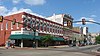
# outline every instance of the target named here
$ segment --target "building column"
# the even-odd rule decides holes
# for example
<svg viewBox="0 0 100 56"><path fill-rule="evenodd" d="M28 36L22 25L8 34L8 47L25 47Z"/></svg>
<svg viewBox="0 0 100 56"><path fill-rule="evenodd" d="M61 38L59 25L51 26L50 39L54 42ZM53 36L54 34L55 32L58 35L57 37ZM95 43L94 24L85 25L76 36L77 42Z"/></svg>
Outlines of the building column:
<svg viewBox="0 0 100 56"><path fill-rule="evenodd" d="M72 45L73 43L73 39L71 43Z"/></svg>
<svg viewBox="0 0 100 56"><path fill-rule="evenodd" d="M36 40L36 47L38 47L38 40Z"/></svg>
<svg viewBox="0 0 100 56"><path fill-rule="evenodd" d="M60 40L59 43L58 41L59 45L61 45Z"/></svg>
<svg viewBox="0 0 100 56"><path fill-rule="evenodd" d="M21 39L21 48L23 48L23 39Z"/></svg>

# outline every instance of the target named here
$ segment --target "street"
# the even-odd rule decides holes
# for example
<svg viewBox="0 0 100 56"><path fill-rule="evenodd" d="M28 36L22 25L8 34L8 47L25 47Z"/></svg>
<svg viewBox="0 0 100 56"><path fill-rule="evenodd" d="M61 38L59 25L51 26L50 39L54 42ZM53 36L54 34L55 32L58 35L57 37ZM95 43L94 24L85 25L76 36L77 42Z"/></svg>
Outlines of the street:
<svg viewBox="0 0 100 56"><path fill-rule="evenodd" d="M26 48L22 49L18 48L17 50L17 48L13 49L8 49L0 48L0 56L95 56L95 53L92 51L95 50L100 47L100 45L96 45L98 46L91 46L87 47L89 46L85 47L67 47L59 48L55 48L41 49L36 48L38 49L29 48L31 49Z"/></svg>

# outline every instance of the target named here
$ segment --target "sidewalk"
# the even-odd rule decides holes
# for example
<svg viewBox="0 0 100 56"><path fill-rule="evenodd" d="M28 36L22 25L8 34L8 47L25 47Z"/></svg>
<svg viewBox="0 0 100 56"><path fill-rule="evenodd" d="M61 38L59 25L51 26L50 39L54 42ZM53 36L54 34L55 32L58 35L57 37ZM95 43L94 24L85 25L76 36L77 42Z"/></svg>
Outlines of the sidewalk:
<svg viewBox="0 0 100 56"><path fill-rule="evenodd" d="M69 47L68 45L62 45L58 46L48 46L51 48L58 48Z"/></svg>
<svg viewBox="0 0 100 56"><path fill-rule="evenodd" d="M37 49L41 50L45 49L43 50L55 48L59 48L70 47L67 45L61 45L59 46L54 46L42 47L33 48L31 47L25 47L21 48L19 47L15 47L15 49L19 49L17 48L22 49Z"/></svg>
<svg viewBox="0 0 100 56"><path fill-rule="evenodd" d="M98 46L100 46L100 44L96 44L98 45L89 45L78 47L81 48L88 48Z"/></svg>
<svg viewBox="0 0 100 56"><path fill-rule="evenodd" d="M21 47L9 48L10 49L45 49L58 48L66 48L70 46L66 45L61 45L59 46L55 46L43 47L31 48L33 47L27 47L19 48ZM96 46L99 46L100 44L98 45L90 45L79 47L78 45L78 48L88 48ZM0 47L0 48L5 49L6 49L5 46L4 46Z"/></svg>
<svg viewBox="0 0 100 56"><path fill-rule="evenodd" d="M39 47L35 48L31 47L26 47L20 48L22 47L17 47L13 48L9 47L9 49L20 49L24 50L33 49L40 49L38 50L42 49L40 50L45 49L46 51L46 49L59 48L70 47L67 45L62 45L58 46L54 46L44 47ZM0 46L1 49L6 49L5 46Z"/></svg>
<svg viewBox="0 0 100 56"><path fill-rule="evenodd" d="M5 48L5 46L0 46L0 48Z"/></svg>

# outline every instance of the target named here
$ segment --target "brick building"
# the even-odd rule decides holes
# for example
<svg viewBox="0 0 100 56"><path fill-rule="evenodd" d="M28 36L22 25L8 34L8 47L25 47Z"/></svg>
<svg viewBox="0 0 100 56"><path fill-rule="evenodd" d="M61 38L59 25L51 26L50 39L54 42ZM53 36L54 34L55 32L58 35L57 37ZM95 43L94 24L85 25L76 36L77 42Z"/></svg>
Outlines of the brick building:
<svg viewBox="0 0 100 56"><path fill-rule="evenodd" d="M55 36L56 37L63 38L63 28L62 30L63 26L64 25L51 21L46 19L42 17L37 16L24 12L19 12L21 13L12 14L14 15L5 16L3 21L4 22L0 23L0 45L4 45L4 43L8 40L11 35L18 34L26 34L26 33L30 34L31 33L32 35L32 29L35 28L36 30L36 36L41 36L50 34L51 35ZM16 20L16 24L15 25L11 24L14 23L11 21L15 19ZM17 40L16 39L18 38L15 38L15 43ZM30 26L25 26L28 25Z"/></svg>
<svg viewBox="0 0 100 56"><path fill-rule="evenodd" d="M39 39L40 41L39 35L40 37L46 35L51 35L58 38L58 40L61 40L59 41L55 41L55 44L64 44L64 38L65 40L72 39L73 35L73 33L77 33L80 34L77 32L72 30L73 27L72 21L73 23L73 19L70 15L62 14L56 15L46 18L36 15L34 15L29 13L23 12L19 12L21 13L17 13L7 16L5 16L3 22L0 23L0 45L4 45L7 40L10 39L14 39L16 44L19 46L23 47L23 45L30 46L28 45L32 45L32 42L36 40L34 40L32 39L34 38L36 39L37 46L39 43ZM14 25L13 26L13 22L11 21L16 20L16 24ZM60 20L61 21L56 21L56 20ZM35 31L33 30L34 28L35 30ZM70 28L71 30L69 30ZM57 40L56 38L55 40ZM68 30L65 30L66 29Z"/></svg>

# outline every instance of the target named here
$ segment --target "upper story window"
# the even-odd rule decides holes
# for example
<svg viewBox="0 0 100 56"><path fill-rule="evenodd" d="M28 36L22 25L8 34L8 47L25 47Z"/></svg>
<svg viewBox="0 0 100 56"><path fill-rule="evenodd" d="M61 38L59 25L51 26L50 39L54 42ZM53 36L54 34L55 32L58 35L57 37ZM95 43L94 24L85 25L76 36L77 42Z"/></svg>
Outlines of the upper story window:
<svg viewBox="0 0 100 56"><path fill-rule="evenodd" d="M19 23L16 23L16 26L18 30L19 28Z"/></svg>
<svg viewBox="0 0 100 56"><path fill-rule="evenodd" d="M3 22L1 25L1 30L3 30Z"/></svg>
<svg viewBox="0 0 100 56"><path fill-rule="evenodd" d="M22 18L26 18L26 15L22 15Z"/></svg>
<svg viewBox="0 0 100 56"><path fill-rule="evenodd" d="M31 19L30 15L29 17L28 15L28 19Z"/></svg>
<svg viewBox="0 0 100 56"><path fill-rule="evenodd" d="M6 24L6 30L8 30L8 21Z"/></svg>
<svg viewBox="0 0 100 56"><path fill-rule="evenodd" d="M31 18L34 20L35 20L35 18Z"/></svg>
<svg viewBox="0 0 100 56"><path fill-rule="evenodd" d="M11 21L11 29L13 29L13 23Z"/></svg>

